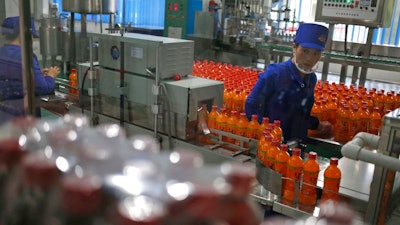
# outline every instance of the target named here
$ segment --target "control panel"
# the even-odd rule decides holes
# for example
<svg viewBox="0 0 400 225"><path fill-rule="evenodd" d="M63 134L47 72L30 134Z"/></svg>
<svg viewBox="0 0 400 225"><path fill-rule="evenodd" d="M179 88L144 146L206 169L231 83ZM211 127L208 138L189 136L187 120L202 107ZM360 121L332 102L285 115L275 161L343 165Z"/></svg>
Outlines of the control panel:
<svg viewBox="0 0 400 225"><path fill-rule="evenodd" d="M361 25L369 27L385 27L390 26L391 18L392 18L395 0L318 0L317 3L317 7L315 20L318 21L330 23L337 23L346 24Z"/></svg>

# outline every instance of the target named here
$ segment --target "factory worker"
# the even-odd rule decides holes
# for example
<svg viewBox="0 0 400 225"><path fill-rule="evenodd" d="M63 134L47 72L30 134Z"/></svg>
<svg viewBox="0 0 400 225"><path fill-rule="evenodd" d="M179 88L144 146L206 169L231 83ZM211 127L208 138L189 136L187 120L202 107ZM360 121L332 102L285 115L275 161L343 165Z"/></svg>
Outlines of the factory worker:
<svg viewBox="0 0 400 225"><path fill-rule="evenodd" d="M332 131L332 126L329 122L325 121L320 122L317 118L310 115L311 110L314 103L314 88L317 82L317 78L315 72L315 66L320 59L325 46L329 31L326 27L318 24L304 23L299 26L296 36L292 45L293 53L293 57L286 61L281 63L270 64L265 71L259 74L259 78L248 97L245 104L245 111L249 120L252 114L257 114L260 123L263 117L269 117L270 121L280 120L285 142L294 140L306 143L308 129L318 129L322 136L328 136Z"/></svg>
<svg viewBox="0 0 400 225"><path fill-rule="evenodd" d="M20 29L19 25L20 19L19 17L7 17L2 23L1 30L1 34L5 36L6 44L0 48L0 108L2 105L15 116L23 115L23 105L20 101L10 105L4 106L5 102L9 103L17 99L23 99L24 95L23 85L22 64L22 52L21 48L22 38L20 34ZM60 73L60 69L57 67L53 67L41 69L37 58L35 54L33 54L33 72L35 87L35 95L45 95L53 93L55 86L54 78ZM32 34L34 39L39 37L35 27L33 19L31 19Z"/></svg>

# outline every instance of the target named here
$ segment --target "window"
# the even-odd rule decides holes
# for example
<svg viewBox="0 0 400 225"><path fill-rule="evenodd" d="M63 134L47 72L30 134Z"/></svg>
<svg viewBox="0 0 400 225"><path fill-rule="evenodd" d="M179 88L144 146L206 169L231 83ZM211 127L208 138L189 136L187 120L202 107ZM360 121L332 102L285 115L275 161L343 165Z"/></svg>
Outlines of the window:
<svg viewBox="0 0 400 225"><path fill-rule="evenodd" d="M164 26L165 4L165 0L117 0L117 11L115 15L115 22L124 25L132 24L130 25L134 26L153 26L162 27ZM110 15L103 15L102 17L98 14L88 14L87 19L88 21L108 23L110 19ZM54 3L58 3L60 13L70 13L68 12L64 12L62 8L62 0L53 0ZM75 20L81 20L81 14L75 12ZM149 8L151 10L149 13Z"/></svg>

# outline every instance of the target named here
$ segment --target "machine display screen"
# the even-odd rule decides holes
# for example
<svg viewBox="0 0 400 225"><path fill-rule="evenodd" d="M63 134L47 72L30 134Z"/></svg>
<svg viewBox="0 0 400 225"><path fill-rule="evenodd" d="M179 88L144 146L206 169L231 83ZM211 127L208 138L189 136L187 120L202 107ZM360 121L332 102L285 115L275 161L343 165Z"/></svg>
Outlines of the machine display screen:
<svg viewBox="0 0 400 225"><path fill-rule="evenodd" d="M327 0L317 1L316 21L320 21L332 23L338 23L358 25L363 25L371 27L381 26L390 26L390 20L392 13L393 15L393 10L394 0Z"/></svg>
<svg viewBox="0 0 400 225"><path fill-rule="evenodd" d="M179 3L169 3L168 8L168 10L172 11L176 11L180 10L180 8Z"/></svg>

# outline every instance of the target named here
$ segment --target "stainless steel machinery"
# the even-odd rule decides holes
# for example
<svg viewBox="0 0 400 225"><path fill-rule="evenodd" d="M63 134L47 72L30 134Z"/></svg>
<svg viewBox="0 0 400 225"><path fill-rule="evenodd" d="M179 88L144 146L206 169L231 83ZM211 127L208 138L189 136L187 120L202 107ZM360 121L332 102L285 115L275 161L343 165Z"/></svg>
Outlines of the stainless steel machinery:
<svg viewBox="0 0 400 225"><path fill-rule="evenodd" d="M98 65L80 64L78 68L79 74L79 80L82 96L87 91L91 101L90 105L85 103L85 96L81 99L84 109L92 111L94 116L99 114L117 119L122 123L134 124L152 130L156 134L160 132L184 140L189 140L195 138L197 121L197 111L202 104L207 104L210 108L213 103L221 107L222 103L224 86L222 82L205 79L191 76L193 61L193 42L186 40L132 33L127 33L122 35L110 34L89 34L90 37L98 41L100 54Z"/></svg>

